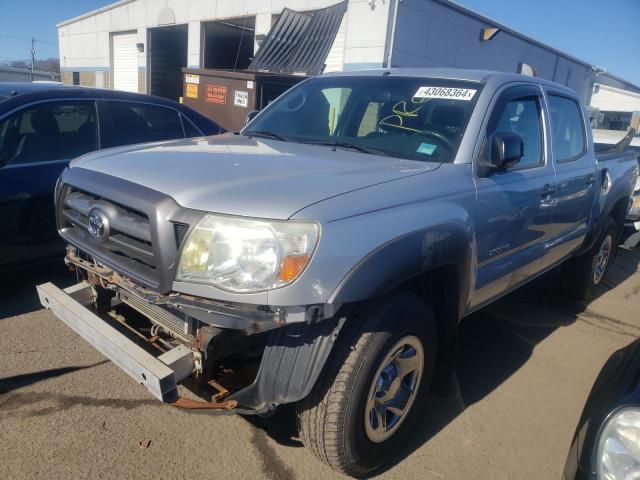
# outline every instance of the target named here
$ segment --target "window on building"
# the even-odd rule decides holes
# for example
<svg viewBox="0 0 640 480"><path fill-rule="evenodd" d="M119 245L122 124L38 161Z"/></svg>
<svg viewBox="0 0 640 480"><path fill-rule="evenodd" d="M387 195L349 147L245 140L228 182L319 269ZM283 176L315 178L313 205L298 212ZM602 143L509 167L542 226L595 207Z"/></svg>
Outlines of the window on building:
<svg viewBox="0 0 640 480"><path fill-rule="evenodd" d="M573 159L581 155L586 149L585 134L580 106L573 100L566 97L554 95L549 95L549 103L551 122L551 133L556 161L565 161Z"/></svg>
<svg viewBox="0 0 640 480"><path fill-rule="evenodd" d="M523 156L518 163L518 167L525 167L538 165L543 162L542 131L542 127L539 100L535 97L527 97L523 98L515 99L507 103L498 120L494 133L502 132L506 132L518 134L522 138L523 144Z"/></svg>
<svg viewBox="0 0 640 480"><path fill-rule="evenodd" d="M97 149L96 118L94 103L89 101L67 101L63 102L48 102L29 107L15 113L0 123L0 154L5 165L14 165L72 159L78 156Z"/></svg>
<svg viewBox="0 0 640 480"><path fill-rule="evenodd" d="M80 85L80 72L72 72L72 78L73 76L72 82L73 80L73 85Z"/></svg>
<svg viewBox="0 0 640 480"><path fill-rule="evenodd" d="M182 138L184 134L179 113L172 109L159 106L136 103L118 102L110 102L109 107L111 114L111 123L114 129L115 138L111 135L105 135L102 147L108 147Z"/></svg>

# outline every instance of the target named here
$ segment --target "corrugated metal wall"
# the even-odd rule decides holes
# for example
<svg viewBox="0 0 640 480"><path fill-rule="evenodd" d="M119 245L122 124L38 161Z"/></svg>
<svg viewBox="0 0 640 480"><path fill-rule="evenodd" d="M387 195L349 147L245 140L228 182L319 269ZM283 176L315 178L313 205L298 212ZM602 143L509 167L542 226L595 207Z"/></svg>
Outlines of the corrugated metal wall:
<svg viewBox="0 0 640 480"><path fill-rule="evenodd" d="M485 69L516 73L520 63L525 63L534 68L538 76L566 85L576 91L588 102L594 74L590 65L576 60L569 56L505 29L501 29L491 40L482 41L480 37L482 28L487 27L499 26L491 21L446 1L438 0L403 0L399 5L392 59L392 64L396 66L447 67Z"/></svg>

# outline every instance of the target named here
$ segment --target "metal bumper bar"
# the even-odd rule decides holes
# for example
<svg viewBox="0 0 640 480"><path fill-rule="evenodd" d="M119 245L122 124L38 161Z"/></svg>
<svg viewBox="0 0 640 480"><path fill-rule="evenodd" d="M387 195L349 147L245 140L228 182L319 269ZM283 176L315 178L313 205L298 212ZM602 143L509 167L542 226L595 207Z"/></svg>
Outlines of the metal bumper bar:
<svg viewBox="0 0 640 480"><path fill-rule="evenodd" d="M112 327L85 306L92 301L91 286L84 282L62 290L51 283L37 285L40 302L78 334L135 380L144 385L157 398L164 402L171 403L178 399L177 384L192 373L194 369L194 357L190 349L181 345L157 357L152 355Z"/></svg>

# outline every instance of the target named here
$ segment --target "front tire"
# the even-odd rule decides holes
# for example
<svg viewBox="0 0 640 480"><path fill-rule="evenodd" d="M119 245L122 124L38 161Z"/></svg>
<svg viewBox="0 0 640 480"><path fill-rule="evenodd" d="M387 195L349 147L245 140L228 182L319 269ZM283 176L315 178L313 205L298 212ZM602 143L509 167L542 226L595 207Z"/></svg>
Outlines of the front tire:
<svg viewBox="0 0 640 480"><path fill-rule="evenodd" d="M336 470L354 477L364 477L379 469L389 462L402 446L415 417L422 409L433 371L437 346L436 327L431 310L419 296L408 293L399 293L380 301L361 314L347 320L347 327L310 395L298 404L298 415L301 439L317 458Z"/></svg>

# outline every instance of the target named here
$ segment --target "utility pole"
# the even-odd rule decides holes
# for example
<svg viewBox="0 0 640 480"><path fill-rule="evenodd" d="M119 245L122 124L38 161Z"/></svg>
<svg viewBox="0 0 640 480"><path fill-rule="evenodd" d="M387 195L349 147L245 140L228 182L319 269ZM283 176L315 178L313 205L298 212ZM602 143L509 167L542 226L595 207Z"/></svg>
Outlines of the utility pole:
<svg viewBox="0 0 640 480"><path fill-rule="evenodd" d="M32 37L31 40L31 47L30 51L31 59L31 81L33 81L33 79L35 68L35 53L36 55L35 45L36 39Z"/></svg>

